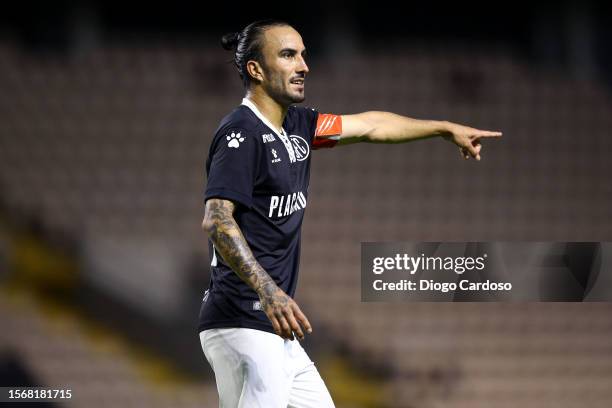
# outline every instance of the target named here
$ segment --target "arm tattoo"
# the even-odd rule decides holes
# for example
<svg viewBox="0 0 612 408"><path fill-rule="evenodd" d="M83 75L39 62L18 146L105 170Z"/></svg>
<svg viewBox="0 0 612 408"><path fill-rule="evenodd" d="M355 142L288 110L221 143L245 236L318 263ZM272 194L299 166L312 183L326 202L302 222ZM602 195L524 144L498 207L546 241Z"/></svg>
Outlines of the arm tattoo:
<svg viewBox="0 0 612 408"><path fill-rule="evenodd" d="M218 199L211 199L206 202L204 222L207 231L218 252L235 273L261 296L270 299L279 288L272 279L256 260L233 216L234 204L228 200Z"/></svg>

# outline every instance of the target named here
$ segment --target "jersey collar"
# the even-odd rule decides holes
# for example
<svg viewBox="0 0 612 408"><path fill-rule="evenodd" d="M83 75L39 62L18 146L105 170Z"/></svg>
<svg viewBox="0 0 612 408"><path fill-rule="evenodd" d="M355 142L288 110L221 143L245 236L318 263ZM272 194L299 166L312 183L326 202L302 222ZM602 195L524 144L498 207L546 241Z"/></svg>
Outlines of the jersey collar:
<svg viewBox="0 0 612 408"><path fill-rule="evenodd" d="M245 97L242 100L242 105L244 105L251 109L256 116L267 126L280 138L286 135L285 131L281 126L280 133L279 133L278 129L273 126L271 122L261 113L257 107L252 101Z"/></svg>

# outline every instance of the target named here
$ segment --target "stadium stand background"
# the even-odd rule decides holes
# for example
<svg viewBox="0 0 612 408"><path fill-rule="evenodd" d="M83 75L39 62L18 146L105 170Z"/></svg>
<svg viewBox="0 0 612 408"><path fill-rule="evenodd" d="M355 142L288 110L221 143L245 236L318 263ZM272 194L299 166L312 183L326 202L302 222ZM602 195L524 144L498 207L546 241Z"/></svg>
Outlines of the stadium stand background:
<svg viewBox="0 0 612 408"><path fill-rule="evenodd" d="M374 109L388 110L419 118L443 119L504 131L504 139L486 144L483 162L463 162L454 147L440 140L389 146L358 145L314 153L309 202L303 233L302 265L297 298L316 329L306 343L340 407L482 407L486 406L559 407L608 407L612 402L612 308L608 303L370 304L360 303L359 244L363 241L611 240L612 119L609 11L597 3L569 2L549 7L500 3L494 12L467 5L440 8L420 4L401 15L384 1L375 9L310 3L303 12L284 16L302 31L310 54L306 104L325 112L348 113ZM240 81L217 40L224 32L238 29L255 16L240 8L219 12L185 2L169 7L74 2L69 5L7 8L0 22L0 385L72 386L79 398L56 406L216 406L213 376L203 357L195 330L199 302L209 280L206 238L200 228L205 159L216 123L243 97ZM271 9L288 6L272 2Z"/></svg>

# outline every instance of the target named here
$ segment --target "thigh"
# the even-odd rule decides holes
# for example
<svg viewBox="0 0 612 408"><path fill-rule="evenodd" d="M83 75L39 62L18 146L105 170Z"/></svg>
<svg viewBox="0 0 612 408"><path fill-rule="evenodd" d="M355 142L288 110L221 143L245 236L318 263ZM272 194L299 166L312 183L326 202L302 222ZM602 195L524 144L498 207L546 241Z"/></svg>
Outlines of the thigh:
<svg viewBox="0 0 612 408"><path fill-rule="evenodd" d="M294 373L293 380L290 388L288 408L335 408L334 404L330 394L325 384L313 362L308 358L305 352L298 343L296 344L304 355L296 360L301 363Z"/></svg>
<svg viewBox="0 0 612 408"><path fill-rule="evenodd" d="M215 374L221 408L259 408L286 408L289 395L290 376L285 366L283 339L273 334L257 330L240 328L216 329L203 331L200 335L203 350Z"/></svg>

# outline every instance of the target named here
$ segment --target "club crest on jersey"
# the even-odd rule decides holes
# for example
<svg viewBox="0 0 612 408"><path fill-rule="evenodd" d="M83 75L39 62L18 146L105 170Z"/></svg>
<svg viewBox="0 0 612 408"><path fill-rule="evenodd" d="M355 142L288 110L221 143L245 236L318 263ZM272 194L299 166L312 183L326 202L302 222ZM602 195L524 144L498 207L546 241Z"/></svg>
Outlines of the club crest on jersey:
<svg viewBox="0 0 612 408"><path fill-rule="evenodd" d="M304 195L300 190L300 192L279 196L274 195L270 197L269 218L278 217L278 218L290 215L297 211L302 210L306 207L307 201Z"/></svg>
<svg viewBox="0 0 612 408"><path fill-rule="evenodd" d="M239 148L240 144L240 143L244 142L245 138L241 136L240 132L236 133L232 132L231 134L226 136L226 140L228 141L228 147L233 148Z"/></svg>
<svg viewBox="0 0 612 408"><path fill-rule="evenodd" d="M289 137L292 144L295 157L297 161L302 161L308 158L310 150L309 146L305 139L300 136L294 135L290 135Z"/></svg>

